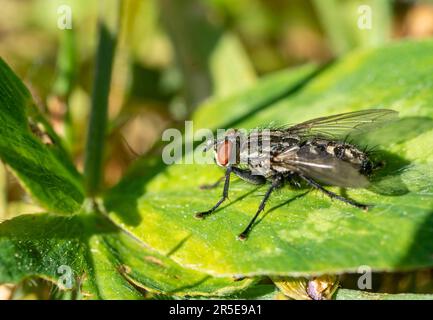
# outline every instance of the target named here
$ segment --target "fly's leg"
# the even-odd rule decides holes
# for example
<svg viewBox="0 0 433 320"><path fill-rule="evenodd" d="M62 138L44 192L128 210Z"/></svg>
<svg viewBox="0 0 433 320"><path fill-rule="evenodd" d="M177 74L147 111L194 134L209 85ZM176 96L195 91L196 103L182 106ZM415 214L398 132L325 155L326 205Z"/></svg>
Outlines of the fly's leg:
<svg viewBox="0 0 433 320"><path fill-rule="evenodd" d="M366 210L370 207L368 205L362 204L350 199L345 198L334 193L326 189L318 183L312 179L308 177L302 175L298 175L307 182L307 184L319 190L328 196L332 199L336 199L345 203L364 210Z"/></svg>
<svg viewBox="0 0 433 320"><path fill-rule="evenodd" d="M246 239L254 224L260 213L264 210L266 203L268 200L273 191L282 185L283 179L282 177L278 176L272 182L271 186L267 191L259 206L257 211L252 219L249 223L248 225L243 232L238 235L238 240L246 240Z"/></svg>
<svg viewBox="0 0 433 320"><path fill-rule="evenodd" d="M266 183L266 178L262 176L258 175L253 175L250 170L246 170L234 167L227 168L225 176L219 179L216 183L209 185L204 185L199 188L204 189L211 189L216 187L225 179L223 194L222 198L218 201L214 207L207 211L201 212L196 214L196 217L201 219L208 215L212 213L227 199L228 195L229 184L230 174L233 173L237 176L243 180L252 184L258 185Z"/></svg>
<svg viewBox="0 0 433 320"><path fill-rule="evenodd" d="M228 197L228 193L230 180L230 175L232 171L232 167L228 167L225 174L225 181L224 185L223 192L221 199L209 210L201 212L195 214L195 218L202 219L214 212Z"/></svg>
<svg viewBox="0 0 433 320"><path fill-rule="evenodd" d="M208 190L213 189L219 186L221 182L225 179L225 176L224 176L220 178L214 183L210 184L205 184L200 186L200 189L204 190Z"/></svg>

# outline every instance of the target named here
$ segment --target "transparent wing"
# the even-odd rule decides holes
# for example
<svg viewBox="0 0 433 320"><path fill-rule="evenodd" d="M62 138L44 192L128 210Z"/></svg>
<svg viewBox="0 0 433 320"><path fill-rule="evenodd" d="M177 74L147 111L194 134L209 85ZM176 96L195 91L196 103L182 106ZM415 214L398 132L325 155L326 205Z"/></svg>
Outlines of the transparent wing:
<svg viewBox="0 0 433 320"><path fill-rule="evenodd" d="M274 159L276 162L274 165L282 167L304 175L313 179L329 185L354 188L365 188L369 183L367 177L359 173L359 169L347 162L331 156L322 154L317 155L310 153L300 156L299 154L285 155L283 154Z"/></svg>
<svg viewBox="0 0 433 320"><path fill-rule="evenodd" d="M304 137L316 136L331 139L344 139L350 134L358 134L364 132L373 128L382 126L384 123L398 119L398 112L387 109L371 109L369 110L365 110L341 114L313 119L287 128L286 132L290 134L295 134Z"/></svg>

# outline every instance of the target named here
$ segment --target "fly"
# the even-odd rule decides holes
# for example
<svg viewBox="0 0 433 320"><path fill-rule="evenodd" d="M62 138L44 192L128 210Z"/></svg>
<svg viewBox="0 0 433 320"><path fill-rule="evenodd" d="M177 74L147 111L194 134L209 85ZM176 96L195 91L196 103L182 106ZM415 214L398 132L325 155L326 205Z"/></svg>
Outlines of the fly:
<svg viewBox="0 0 433 320"><path fill-rule="evenodd" d="M364 188L369 184L368 177L376 166L370 158L367 152L361 150L358 146L347 142L347 137L352 134L359 134L397 118L398 113L394 110L382 109L372 109L317 118L286 128L271 129L263 131L254 131L244 135L238 130L229 130L222 139L212 141L216 165L225 168L224 184L222 196L216 204L210 209L196 214L196 218L204 218L214 212L228 197L231 173L247 182L258 185L270 182L270 186L264 196L254 216L244 230L238 236L239 241L246 239L260 213L264 210L266 203L273 192L287 183L298 186L301 181L332 198L361 209L368 210L368 205L357 202L339 195L324 188L322 184L342 187L355 188ZM217 187L217 183L204 188Z"/></svg>

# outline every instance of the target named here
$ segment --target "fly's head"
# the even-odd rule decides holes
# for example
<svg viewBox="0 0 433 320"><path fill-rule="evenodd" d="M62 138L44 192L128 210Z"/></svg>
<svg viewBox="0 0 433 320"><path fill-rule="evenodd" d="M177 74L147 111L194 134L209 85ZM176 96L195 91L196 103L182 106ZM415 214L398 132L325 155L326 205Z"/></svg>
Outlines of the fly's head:
<svg viewBox="0 0 433 320"><path fill-rule="evenodd" d="M214 140L213 143L214 155L215 161L219 166L224 167L235 166L240 163L240 151L241 141L243 136L238 130L234 129L229 129L225 134L223 138Z"/></svg>

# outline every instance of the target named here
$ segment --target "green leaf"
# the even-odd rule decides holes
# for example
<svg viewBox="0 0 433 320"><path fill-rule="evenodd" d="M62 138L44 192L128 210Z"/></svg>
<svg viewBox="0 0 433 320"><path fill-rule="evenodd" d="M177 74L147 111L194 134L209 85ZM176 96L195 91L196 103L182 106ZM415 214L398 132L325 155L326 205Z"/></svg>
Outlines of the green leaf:
<svg viewBox="0 0 433 320"><path fill-rule="evenodd" d="M95 70L93 83L92 100L86 140L84 171L86 196L96 196L100 192L103 175L103 157L107 130L109 98L111 79L120 21L122 6L120 1L113 1L101 10L98 22L98 45L97 49Z"/></svg>
<svg viewBox="0 0 433 320"><path fill-rule="evenodd" d="M260 83L230 104L230 98L207 106L208 118L200 111L197 116L200 126L252 128L272 122L295 123L320 116L371 108L390 108L400 112L401 120L389 128L382 129L377 137L383 149L376 156L385 162L385 167L372 177L370 188L341 190L332 186L328 188L358 201L374 205L372 209L366 212L329 199L319 192L286 187L272 196L264 213L245 242L236 241L236 236L244 229L257 208L266 188L259 188L234 179L229 194L230 199L215 213L203 221L194 219L194 213L210 208L221 197L221 189L199 190L200 184L213 182L222 176L222 171L214 165L175 165L154 167L152 175L131 174L106 197L107 207L111 218L149 246L163 254L176 250L170 257L181 265L217 276L250 275L284 275L293 276L357 272L359 266L366 265L375 270L405 270L433 266L433 241L431 234L433 227L433 150L431 146L433 142L433 81L431 75L433 71L433 41L397 43L383 48L356 52L318 72L313 79L307 79L293 91L287 84L288 93L277 98ZM261 98L261 104L247 98L252 96ZM236 109L242 104L242 111ZM237 104L241 100L248 103Z"/></svg>
<svg viewBox="0 0 433 320"><path fill-rule="evenodd" d="M71 287L78 297L97 299L135 299L144 297L142 288L154 293L181 296L209 295L216 296L228 295L245 289L255 282L255 279L214 278L209 275L186 269L173 262L169 257L158 254L123 232L106 219L98 215L82 213L70 216L62 216L50 214L24 215L0 224L0 283L17 283L29 277L40 277L61 285L66 286L67 271L72 277Z"/></svg>
<svg viewBox="0 0 433 320"><path fill-rule="evenodd" d="M110 284L122 281L118 272L111 272L112 281L108 282L101 282L102 288L97 285L96 278L101 276L99 270L107 269L107 263L101 259L94 265L98 268L93 268L92 253L88 245L89 237L89 226L94 224L91 216L59 216L48 214L40 214L36 215L23 215L0 224L0 283L17 283L28 277L41 277L56 283L61 283L68 288L72 285L76 292L81 280L83 288L81 292L84 296L92 298L99 297L110 297L110 292L106 295L107 288ZM123 280L122 292L117 292L119 296L130 298L134 296L134 289ZM69 285L61 280L66 279L71 274ZM99 228L98 232L111 232L105 228ZM124 293L129 290L131 294ZM110 271L115 271L113 266Z"/></svg>
<svg viewBox="0 0 433 320"><path fill-rule="evenodd" d="M339 289L336 294L335 297L336 300L433 300L433 295L429 294L413 294L409 293L397 294L373 293L355 290Z"/></svg>
<svg viewBox="0 0 433 320"><path fill-rule="evenodd" d="M0 60L0 157L12 170L19 178L28 192L44 206L52 211L60 213L70 213L76 211L80 206L83 200L83 194L81 178L64 150L58 137L36 107L26 87L1 58Z"/></svg>

